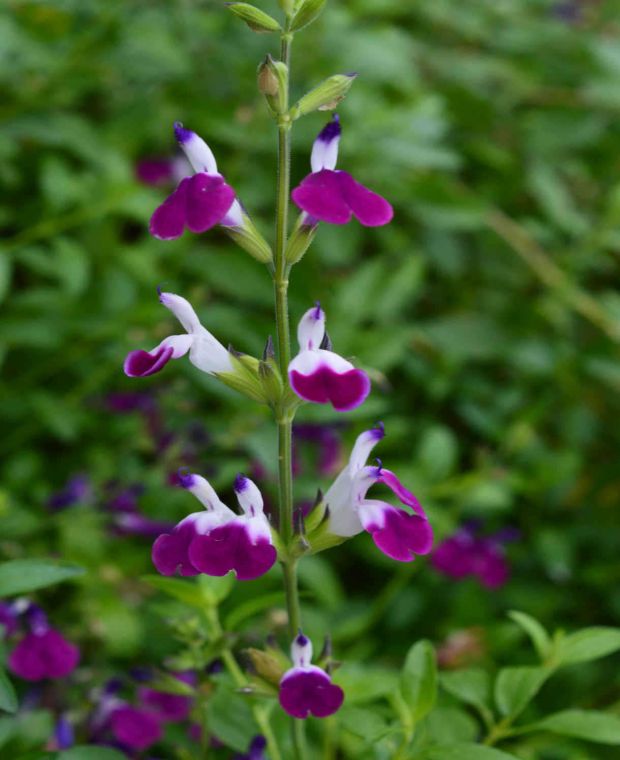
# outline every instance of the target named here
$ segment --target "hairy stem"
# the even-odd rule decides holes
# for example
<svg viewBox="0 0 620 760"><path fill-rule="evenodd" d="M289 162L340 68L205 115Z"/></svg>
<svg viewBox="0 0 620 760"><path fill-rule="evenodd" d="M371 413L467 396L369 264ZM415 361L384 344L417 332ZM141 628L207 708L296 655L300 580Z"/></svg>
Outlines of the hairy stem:
<svg viewBox="0 0 620 760"><path fill-rule="evenodd" d="M290 360L290 330L288 310L288 279L290 268L285 258L288 230L288 214L290 187L290 133L291 125L287 115L281 114L278 127L277 195L276 216L276 236L274 278L275 309L279 368L285 384ZM287 604L289 637L292 641L300 626L300 614L296 567L297 560L289 555L290 545L293 535L292 438L292 424L293 416L286 408L278 411L279 527L287 555L282 560ZM305 760L304 722L291 717L291 734L295 760ZM290 69L291 35L286 31L282 36L281 51L281 60ZM288 111L289 87L288 76L284 101L284 112Z"/></svg>

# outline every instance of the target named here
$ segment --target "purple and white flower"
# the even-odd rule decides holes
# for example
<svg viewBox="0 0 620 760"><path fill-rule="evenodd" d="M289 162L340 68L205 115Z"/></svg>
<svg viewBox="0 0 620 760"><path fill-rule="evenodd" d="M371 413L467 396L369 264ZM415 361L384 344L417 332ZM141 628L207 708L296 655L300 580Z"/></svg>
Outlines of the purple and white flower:
<svg viewBox="0 0 620 760"><path fill-rule="evenodd" d="M237 754L234 756L234 760L267 760L265 753L267 746L267 741L265 737L261 735L254 736L250 743L247 753Z"/></svg>
<svg viewBox="0 0 620 760"><path fill-rule="evenodd" d="M344 700L344 692L340 687L332 683L330 676L322 669L311 664L312 656L312 645L309 639L300 632L291 645L291 658L294 666L284 673L280 682L279 695L280 706L290 715L296 718L305 719L312 715L318 718L323 718L333 714L340 708Z"/></svg>
<svg viewBox="0 0 620 760"><path fill-rule="evenodd" d="M179 523L170 534L161 535L153 545L152 558L155 566L162 575L173 575L178 571L181 575L188 576L203 573L214 576L222 576L234 569L239 580L249 580L261 576L271 568L277 559L277 553L272 541L270 525L263 511L263 498L253 481L239 474L235 481L234 489L243 514L238 516L222 502L206 479L197 474L180 475L182 485L194 495L205 507L205 511L190 514Z"/></svg>
<svg viewBox="0 0 620 760"><path fill-rule="evenodd" d="M50 626L44 611L32 604L27 607L26 614L30 630L10 654L8 660L8 666L14 674L28 681L39 681L49 678L55 679L67 677L76 667L80 658L79 648L65 639L60 632Z"/></svg>
<svg viewBox="0 0 620 760"><path fill-rule="evenodd" d="M173 313L188 334L165 337L152 351L134 350L128 354L124 363L124 373L130 377L145 377L160 371L172 359L180 358L189 352L189 359L197 368L209 374L234 371L227 349L203 326L190 303L182 297L171 293L159 292L159 301Z"/></svg>
<svg viewBox="0 0 620 760"><path fill-rule="evenodd" d="M341 134L341 129L338 116L334 115L333 120L324 127L314 142L311 157L312 172L292 191L292 198L295 204L309 216L306 223L311 224L320 221L338 225L347 224L354 215L362 225L371 227L385 225L393 219L393 210L388 201L359 183L347 172L335 169L338 155L338 146Z"/></svg>
<svg viewBox="0 0 620 760"><path fill-rule="evenodd" d="M390 558L404 562L412 561L416 556L430 553L433 541L433 531L421 505L415 496L405 488L394 473L384 468L380 462L375 466L368 466L366 462L371 451L384 436L384 426L380 425L363 433L357 438L347 465L338 476L325 495L324 502L329 513L328 531L332 534L343 537L350 537L365 530L370 534L378 548ZM410 511L381 500L367 498L367 491L377 482L386 485Z"/></svg>
<svg viewBox="0 0 620 760"><path fill-rule="evenodd" d="M195 174L182 180L172 194L155 210L150 222L150 231L153 236L165 240L175 239L181 236L186 228L195 233L201 233L217 225L233 227L243 226L241 206L235 196L235 192L218 171L215 157L206 143L195 133L184 128L178 121L173 127L177 141L192 166Z"/></svg>
<svg viewBox="0 0 620 760"><path fill-rule="evenodd" d="M362 404L370 392L370 379L364 371L356 368L348 361L334 352L323 347L326 339L325 322L325 313L318 304L306 312L300 321L297 332L300 351L289 364L288 373L291 388L302 399L316 403L331 403L336 411L348 411Z"/></svg>

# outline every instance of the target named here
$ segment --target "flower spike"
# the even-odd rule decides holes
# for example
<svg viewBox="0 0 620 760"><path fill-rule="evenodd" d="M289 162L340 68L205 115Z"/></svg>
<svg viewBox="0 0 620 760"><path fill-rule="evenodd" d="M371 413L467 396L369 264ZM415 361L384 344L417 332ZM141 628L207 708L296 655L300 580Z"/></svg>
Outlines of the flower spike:
<svg viewBox="0 0 620 760"><path fill-rule="evenodd" d="M187 335L175 335L165 338L160 344L150 351L136 350L129 353L124 362L124 373L130 377L145 377L160 371L170 360L179 358L189 352L190 361L199 369L209 374L234 371L227 349L207 330L202 326L192 306L186 299L171 293L159 292L159 301L171 311L186 330Z"/></svg>
<svg viewBox="0 0 620 760"><path fill-rule="evenodd" d="M373 447L385 436L384 428L381 422L378 427L364 432L357 439L347 465L338 476L325 495L324 501L329 511L328 531L335 536L350 537L365 530L370 533L376 545L384 554L397 561L410 562L415 556L430 553L433 541L433 531L422 507L414 495L404 487L396 475L384 467L381 461L377 460L377 466L365 465ZM403 505L411 510L400 508L383 501L366 498L367 491L376 483L383 483L396 495Z"/></svg>
<svg viewBox="0 0 620 760"><path fill-rule="evenodd" d="M362 225L371 227L385 225L393 219L393 210L388 201L359 183L347 172L335 169L336 166L341 129L338 116L334 115L332 122L328 123L319 134L314 143L311 156L311 165L312 171L292 193L293 202L307 214L310 219L338 225L347 224L354 215Z"/></svg>
<svg viewBox="0 0 620 760"><path fill-rule="evenodd" d="M325 334L325 313L318 304L303 315L298 328L298 337L300 351L288 366L289 381L294 392L302 399L316 403L331 403L336 411L348 411L360 405L366 398L370 390L370 381L367 374L334 352L321 347Z"/></svg>
<svg viewBox="0 0 620 760"><path fill-rule="evenodd" d="M319 718L327 717L335 713L341 706L344 700L344 692L340 687L332 683L329 675L321 668L311 665L312 655L312 645L310 640L300 631L291 646L291 658L294 666L284 673L280 682L279 699L281 707L291 716L302 719L308 718L311 714Z"/></svg>
<svg viewBox="0 0 620 760"><path fill-rule="evenodd" d="M181 485L192 493L205 507L205 511L190 514L179 523L171 533L162 535L154 542L152 553L153 564L162 575L173 575L178 572L185 577L202 573L214 576L222 576L234 569L239 580L249 580L259 577L269 570L276 561L277 553L273 545L269 523L263 512L263 500L258 488L251 480L240 475L235 482L235 491L244 514L239 516L222 503L217 494L205 478L195 474L180 475Z"/></svg>

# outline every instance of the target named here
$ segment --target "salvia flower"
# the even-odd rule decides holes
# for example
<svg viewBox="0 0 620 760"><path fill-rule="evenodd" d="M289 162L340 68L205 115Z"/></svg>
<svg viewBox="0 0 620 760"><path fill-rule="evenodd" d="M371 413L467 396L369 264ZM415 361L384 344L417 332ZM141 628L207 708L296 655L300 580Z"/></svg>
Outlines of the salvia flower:
<svg viewBox="0 0 620 760"><path fill-rule="evenodd" d="M349 461L325 495L324 499L329 515L328 529L333 534L344 537L352 536L364 530L368 532L379 549L390 558L405 562L412 561L416 555L423 555L430 552L433 540L433 531L422 507L416 497L405 488L394 473L384 468L379 461L377 466L366 466L367 458L374 447L384 436L384 428L382 424L375 428L364 432L356 440ZM382 500L368 499L366 495L371 486L378 483L386 485L410 511L390 504Z"/></svg>
<svg viewBox="0 0 620 760"><path fill-rule="evenodd" d="M312 715L319 718L323 718L333 714L339 709L344 700L344 692L340 687L332 683L329 675L322 669L311 664L312 654L312 645L309 639L300 632L291 645L291 658L294 666L284 673L280 682L279 695L280 706L290 715L297 718L304 719Z"/></svg>
<svg viewBox="0 0 620 760"><path fill-rule="evenodd" d="M81 503L87 503L92 499L93 491L91 481L87 474L77 474L70 477L63 488L59 491L52 494L47 501L47 506L52 510L60 510Z"/></svg>
<svg viewBox="0 0 620 760"><path fill-rule="evenodd" d="M182 124L177 122L173 127L177 141L192 166L195 174L182 180L172 194L155 211L150 222L150 233L159 239L168 240L180 237L186 227L193 233L201 233L219 224L235 227L242 225L242 212L233 190L218 171L215 157L206 143L195 133L184 128Z"/></svg>
<svg viewBox="0 0 620 760"><path fill-rule="evenodd" d="M456 533L441 542L431 557L432 564L437 571L458 581L471 576L477 578L481 585L489 589L497 589L506 583L510 575L510 568L506 555L504 544L517 538L516 532L509 529L489 536L480 535L477 523L464 524Z"/></svg>
<svg viewBox="0 0 620 760"><path fill-rule="evenodd" d="M188 576L204 573L213 576L222 576L234 569L239 580L248 580L256 578L267 572L276 561L277 553L272 543L271 529L263 510L263 501L260 491L252 481L242 475L238 475L235 481L234 489L243 514L238 516L222 502L206 479L199 475L191 474L180 474L181 485L191 492L205 506L205 511L190 514L179 523L171 533L160 536L153 545L152 558L155 566L162 575L173 575L178 571L181 575Z"/></svg>
<svg viewBox="0 0 620 760"><path fill-rule="evenodd" d="M389 223L393 216L392 206L384 198L368 189L358 182L347 172L335 169L337 161L341 129L338 116L334 115L333 120L324 127L314 142L311 157L311 165L312 171L292 193L292 198L296 205L308 215L308 223L317 220L338 225L349 223L353 215L365 226L380 226Z"/></svg>
<svg viewBox="0 0 620 760"><path fill-rule="evenodd" d="M190 303L182 297L171 293L160 292L159 297L160 302L173 313L186 331L186 334L169 336L162 341L151 351L135 350L128 354L124 363L124 373L130 377L144 377L160 371L172 359L180 358L189 352L189 359L197 368L209 374L232 371L233 367L227 349L203 326Z"/></svg>
<svg viewBox="0 0 620 760"><path fill-rule="evenodd" d="M80 656L79 650L76 646L65 639L60 632L49 626L45 613L33 604L28 609L27 614L30 630L11 653L8 659L8 666L14 674L28 681L40 681L47 678L63 678L69 675L77 666Z"/></svg>
<svg viewBox="0 0 620 760"><path fill-rule="evenodd" d="M316 403L331 403L336 411L348 411L362 404L370 392L370 379L364 371L356 368L348 361L334 352L321 346L326 345L325 313L318 303L301 317L297 333L300 350L290 363L288 369L289 381L294 392L302 399Z"/></svg>
<svg viewBox="0 0 620 760"><path fill-rule="evenodd" d="M136 707L122 703L112 711L110 718L110 729L115 738L126 747L133 750L142 751L157 742L163 734L161 721L156 714L149 710Z"/></svg>

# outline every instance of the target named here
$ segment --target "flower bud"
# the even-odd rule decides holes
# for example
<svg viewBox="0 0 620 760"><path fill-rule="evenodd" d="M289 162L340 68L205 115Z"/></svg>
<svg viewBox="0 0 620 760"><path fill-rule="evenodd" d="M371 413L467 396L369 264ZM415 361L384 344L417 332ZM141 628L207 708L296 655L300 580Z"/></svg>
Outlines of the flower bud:
<svg viewBox="0 0 620 760"><path fill-rule="evenodd" d="M282 62L276 61L268 54L259 67L257 74L258 89L265 97L270 109L273 114L283 114L286 108L286 103L288 80L288 67Z"/></svg>
<svg viewBox="0 0 620 760"><path fill-rule="evenodd" d="M299 7L292 18L290 30L295 32L315 21L322 11L326 3L326 0L303 0Z"/></svg>
<svg viewBox="0 0 620 760"><path fill-rule="evenodd" d="M222 226L221 229L240 247L261 263L268 264L273 261L273 253L271 247L258 230L248 215L242 211L242 223L234 226Z"/></svg>
<svg viewBox="0 0 620 760"><path fill-rule="evenodd" d="M317 222L309 217L305 212L301 213L288 241L285 253L286 262L292 264L299 262L306 252L314 239L318 226Z"/></svg>
<svg viewBox="0 0 620 760"><path fill-rule="evenodd" d="M270 653L254 648L249 648L243 651L248 657L257 675L261 678L274 686L278 685L286 668L282 660L276 657L274 653Z"/></svg>
<svg viewBox="0 0 620 760"><path fill-rule="evenodd" d="M357 75L356 73L342 75L334 75L323 81L320 85L303 96L291 109L290 115L293 120L316 110L333 110L343 100Z"/></svg>
<svg viewBox="0 0 620 760"><path fill-rule="evenodd" d="M278 32L282 31L279 23L272 17L263 11L247 3L241 2L231 2L226 4L232 12L243 20L247 24L249 28L258 33L263 33Z"/></svg>
<svg viewBox="0 0 620 760"><path fill-rule="evenodd" d="M262 95L273 97L277 95L280 89L278 77L270 64L274 61L269 54L264 61L259 66L257 74L257 82L259 91Z"/></svg>

